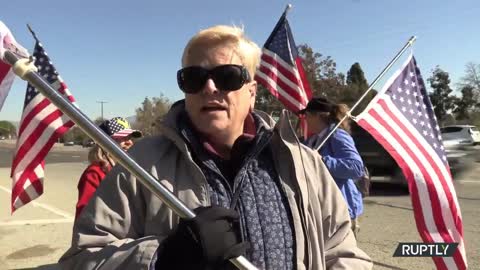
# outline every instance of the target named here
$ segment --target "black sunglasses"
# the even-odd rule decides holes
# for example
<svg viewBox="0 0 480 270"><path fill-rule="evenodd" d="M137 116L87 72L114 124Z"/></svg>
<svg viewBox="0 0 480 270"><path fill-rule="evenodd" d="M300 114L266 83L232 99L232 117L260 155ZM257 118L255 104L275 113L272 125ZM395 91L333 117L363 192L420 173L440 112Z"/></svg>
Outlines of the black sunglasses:
<svg viewBox="0 0 480 270"><path fill-rule="evenodd" d="M238 90L247 82L251 80L250 76L247 70L244 66L229 64L227 65L221 65L209 70L199 66L192 66L181 69L177 72L177 81L180 89L187 94L194 94L200 92L209 78L213 80L217 89L223 91L233 91Z"/></svg>

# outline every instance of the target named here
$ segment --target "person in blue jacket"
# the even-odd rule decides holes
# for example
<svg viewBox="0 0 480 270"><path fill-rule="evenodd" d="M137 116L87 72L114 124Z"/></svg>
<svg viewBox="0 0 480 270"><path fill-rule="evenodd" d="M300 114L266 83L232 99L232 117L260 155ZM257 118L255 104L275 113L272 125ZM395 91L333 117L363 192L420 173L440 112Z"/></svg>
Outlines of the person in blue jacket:
<svg viewBox="0 0 480 270"><path fill-rule="evenodd" d="M348 205L352 224L352 230L356 236L359 230L358 218L363 212L363 205L362 196L354 181L364 176L365 171L363 162L355 146L353 139L350 134L350 124L348 120L344 120L337 130L331 135L319 150L319 152L326 166L342 193ZM298 113L305 115L310 136L303 143L313 149L317 149L318 147L341 119L345 116L349 108L344 104L335 104L322 97L311 99L305 108Z"/></svg>

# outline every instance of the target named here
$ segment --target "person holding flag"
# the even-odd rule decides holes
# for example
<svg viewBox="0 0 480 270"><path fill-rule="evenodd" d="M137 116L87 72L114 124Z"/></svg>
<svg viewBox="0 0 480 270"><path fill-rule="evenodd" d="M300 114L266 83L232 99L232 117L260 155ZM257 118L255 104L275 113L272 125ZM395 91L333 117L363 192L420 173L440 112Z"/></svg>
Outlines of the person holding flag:
<svg viewBox="0 0 480 270"><path fill-rule="evenodd" d="M88 154L89 165L81 175L78 185L78 201L76 205L76 210L75 217L77 218L88 203L93 194L98 187L105 176L115 165L115 161L112 156L97 144L95 144L90 150ZM140 131L131 129L130 125L126 119L122 117L113 117L115 118L105 120L99 125L100 129L118 143L121 148L126 151L135 144L132 139L142 137L143 135Z"/></svg>
<svg viewBox="0 0 480 270"><path fill-rule="evenodd" d="M123 167L117 166L110 171L74 225L71 247L60 260L60 265L65 269L231 269L228 259L243 255L259 269L372 269L372 261L357 245L350 227L348 208L326 167L317 153L299 143L284 111L275 127L267 114L254 110L257 83L253 78L259 63L260 48L246 37L242 29L228 26L215 26L199 32L191 38L183 52L182 67L177 74L178 84L186 98L173 104L160 126L163 135L139 140L129 151L129 155L196 213L194 219L181 219Z"/></svg>
<svg viewBox="0 0 480 270"><path fill-rule="evenodd" d="M432 256L433 260L437 269L456 269L463 270L468 268L465 246L462 216L452 177L435 112L431 102L422 75L412 52L399 70L395 72L360 114L354 117L350 114L360 103L401 56L416 41L416 36L412 36L402 48L373 81L369 87L347 113L337 121L337 124L326 133L323 140L314 146L316 150L320 150L337 131L349 117L376 139L395 160L402 171L408 185L412 202L414 216L418 232L424 243L447 244L457 244L452 256Z"/></svg>
<svg viewBox="0 0 480 270"><path fill-rule="evenodd" d="M358 189L354 181L363 177L365 173L363 161L355 146L354 140L349 133L350 129L349 121L343 121L338 129L328 138L325 137L345 115L348 111L347 105L343 104L335 104L322 97L311 99L304 110L299 111L299 114L304 114L307 122L308 130L313 134L303 142L312 149L317 149L320 144L326 139L328 139L318 151L322 157L322 159L342 193L347 203L352 225L351 228L356 237L360 227L358 219L363 212L363 202L362 195Z"/></svg>

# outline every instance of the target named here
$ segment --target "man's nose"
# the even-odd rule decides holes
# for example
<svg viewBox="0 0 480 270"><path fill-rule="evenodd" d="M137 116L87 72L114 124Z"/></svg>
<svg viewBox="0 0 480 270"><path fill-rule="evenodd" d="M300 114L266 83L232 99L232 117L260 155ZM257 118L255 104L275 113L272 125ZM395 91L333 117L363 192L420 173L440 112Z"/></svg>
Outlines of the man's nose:
<svg viewBox="0 0 480 270"><path fill-rule="evenodd" d="M219 91L216 87L215 83L214 82L211 78L208 78L204 86L203 87L202 92L206 94L215 94L219 92Z"/></svg>

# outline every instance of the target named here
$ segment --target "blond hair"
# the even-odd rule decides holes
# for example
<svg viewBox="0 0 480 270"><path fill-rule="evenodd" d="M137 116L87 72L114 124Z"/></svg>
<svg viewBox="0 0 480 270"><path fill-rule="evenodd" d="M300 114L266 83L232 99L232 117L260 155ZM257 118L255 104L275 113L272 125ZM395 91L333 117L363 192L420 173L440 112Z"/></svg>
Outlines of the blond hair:
<svg viewBox="0 0 480 270"><path fill-rule="evenodd" d="M115 162L110 154L102 149L99 145L95 144L90 150L88 154L88 161L91 163L99 163L101 167L104 172L108 172L115 164Z"/></svg>
<svg viewBox="0 0 480 270"><path fill-rule="evenodd" d="M200 31L190 39L185 48L182 57L182 67L186 67L192 55L196 49L203 47L214 47L220 45L232 45L235 53L238 55L242 62L249 72L252 80L259 64L260 56L261 51L257 44L247 38L242 28L235 26L218 25Z"/></svg>

